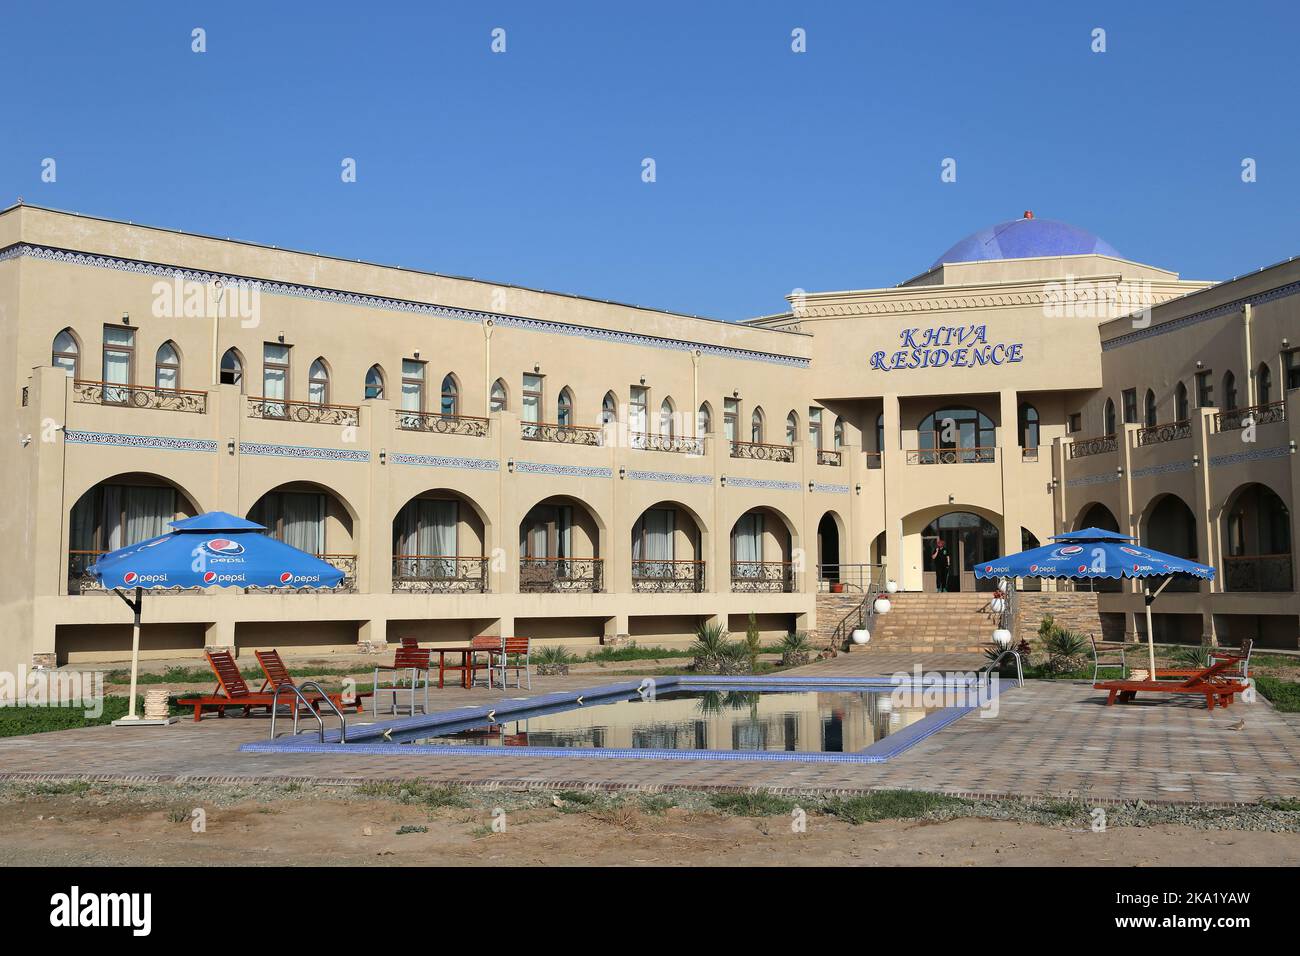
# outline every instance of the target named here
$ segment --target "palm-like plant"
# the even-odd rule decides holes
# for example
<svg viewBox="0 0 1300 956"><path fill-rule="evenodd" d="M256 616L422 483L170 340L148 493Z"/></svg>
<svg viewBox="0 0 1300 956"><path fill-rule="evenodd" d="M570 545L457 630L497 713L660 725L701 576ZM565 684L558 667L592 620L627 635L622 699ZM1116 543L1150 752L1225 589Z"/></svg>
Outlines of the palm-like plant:
<svg viewBox="0 0 1300 956"><path fill-rule="evenodd" d="M780 643L782 666L799 666L808 662L811 656L812 643L806 631L788 632Z"/></svg>
<svg viewBox="0 0 1300 956"><path fill-rule="evenodd" d="M703 672L716 672L731 643L728 639L728 632L723 624L710 624L704 623L697 628L696 639L691 648L694 669Z"/></svg>

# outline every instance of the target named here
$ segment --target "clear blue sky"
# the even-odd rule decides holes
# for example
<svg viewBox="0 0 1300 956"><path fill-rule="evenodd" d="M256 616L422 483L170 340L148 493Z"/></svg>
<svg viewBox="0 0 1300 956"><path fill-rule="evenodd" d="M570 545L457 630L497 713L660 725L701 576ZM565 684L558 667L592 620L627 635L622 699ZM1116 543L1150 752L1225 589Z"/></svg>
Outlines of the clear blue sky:
<svg viewBox="0 0 1300 956"><path fill-rule="evenodd" d="M1300 253L1300 128L1295 105L1299 17L1294 2L881 3L388 3L7 3L0 38L8 78L7 115L0 127L0 206L13 199L139 222L733 319L781 311L791 289L826 290L892 285L921 271L958 237L1027 209L1091 229L1129 256L1199 278L1224 279ZM1257 159L1258 183L1241 183L1242 158ZM357 159L358 182L340 182L342 158ZM507 53L490 53L490 31L507 30ZM793 28L806 28L808 53L790 52ZM1092 28L1107 30L1107 53L1090 52ZM209 52L192 54L190 32L205 28ZM944 157L957 159L957 183L939 181ZM57 183L41 182L41 161L57 160ZM642 158L657 162L657 183L641 182Z"/></svg>

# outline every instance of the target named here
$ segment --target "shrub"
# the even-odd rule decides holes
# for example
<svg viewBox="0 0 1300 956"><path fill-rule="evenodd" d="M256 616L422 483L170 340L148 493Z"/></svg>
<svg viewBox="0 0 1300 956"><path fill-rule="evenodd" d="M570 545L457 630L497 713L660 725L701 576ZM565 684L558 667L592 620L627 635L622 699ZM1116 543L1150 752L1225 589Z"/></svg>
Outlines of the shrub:
<svg viewBox="0 0 1300 956"><path fill-rule="evenodd" d="M812 644L807 632L800 631L787 633L779 646L782 666L800 666L808 663L811 658Z"/></svg>
<svg viewBox="0 0 1300 956"><path fill-rule="evenodd" d="M551 645L540 648L534 656L538 674L546 676L567 675L573 658L564 647L557 645Z"/></svg>
<svg viewBox="0 0 1300 956"><path fill-rule="evenodd" d="M1050 614L1043 617L1038 633L1048 657L1046 664L1048 670L1055 673L1062 673L1078 671L1085 666L1088 641L1086 636L1059 626Z"/></svg>
<svg viewBox="0 0 1300 956"><path fill-rule="evenodd" d="M691 646L694 670L706 673L718 673L720 661L726 656L731 645L726 628L720 624L701 624L697 629L695 642Z"/></svg>
<svg viewBox="0 0 1300 956"><path fill-rule="evenodd" d="M751 611L748 616L746 634L744 645L749 664L749 672L755 671L762 648L760 634L755 613Z"/></svg>

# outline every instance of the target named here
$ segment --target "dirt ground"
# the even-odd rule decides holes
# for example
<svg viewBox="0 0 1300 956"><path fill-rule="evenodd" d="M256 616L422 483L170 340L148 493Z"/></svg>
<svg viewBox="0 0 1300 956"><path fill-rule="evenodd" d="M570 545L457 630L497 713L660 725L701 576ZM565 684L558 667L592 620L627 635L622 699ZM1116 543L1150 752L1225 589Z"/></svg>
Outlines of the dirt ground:
<svg viewBox="0 0 1300 956"><path fill-rule="evenodd" d="M855 824L811 813L804 833L792 833L791 816L742 817L675 805L649 812L636 805L589 807L544 804L506 810L504 832L494 831L492 801L469 807L428 807L354 795L273 800L241 795L208 802L185 793L26 793L0 801L0 865L199 865L246 864L331 866L336 865L623 865L793 866L800 865L1078 865L1117 866L1294 865L1300 858L1300 832L1264 832L1169 825L1114 827L1097 834L1085 825L1054 825L964 817L945 821L899 820ZM204 810L206 832L193 832L193 808Z"/></svg>

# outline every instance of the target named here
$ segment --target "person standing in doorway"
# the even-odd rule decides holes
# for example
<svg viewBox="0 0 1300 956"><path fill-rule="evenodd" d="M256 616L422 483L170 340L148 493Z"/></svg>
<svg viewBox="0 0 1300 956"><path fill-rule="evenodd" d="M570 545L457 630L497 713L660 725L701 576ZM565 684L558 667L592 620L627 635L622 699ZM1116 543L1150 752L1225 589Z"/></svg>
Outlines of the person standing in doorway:
<svg viewBox="0 0 1300 956"><path fill-rule="evenodd" d="M935 574L937 592L948 592L948 579L950 563L950 557L945 547L943 539L939 538L936 542L935 548L931 556L932 564Z"/></svg>

